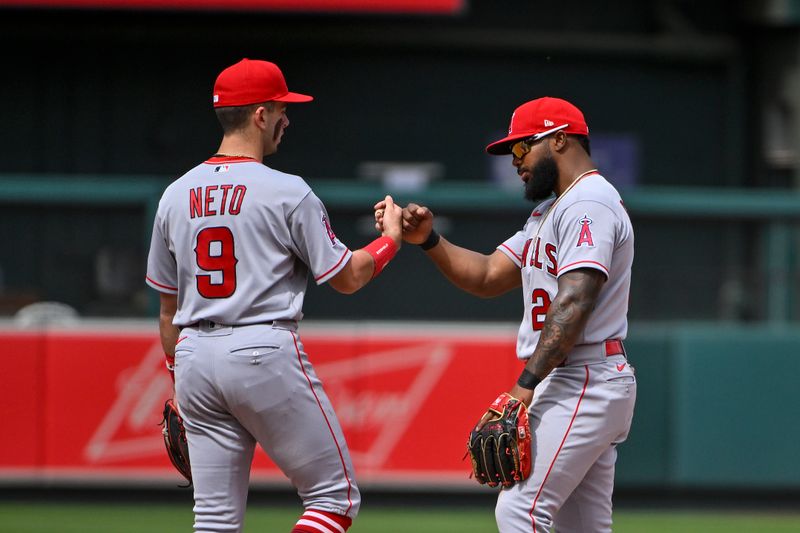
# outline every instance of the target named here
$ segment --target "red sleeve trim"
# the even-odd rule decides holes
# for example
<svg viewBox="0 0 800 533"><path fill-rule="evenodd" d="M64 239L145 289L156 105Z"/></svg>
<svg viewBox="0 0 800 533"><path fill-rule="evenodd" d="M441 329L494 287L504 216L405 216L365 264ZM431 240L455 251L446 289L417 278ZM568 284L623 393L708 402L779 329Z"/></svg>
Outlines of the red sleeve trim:
<svg viewBox="0 0 800 533"><path fill-rule="evenodd" d="M497 248L501 247L504 248L514 256L517 260L521 262L522 260L521 256L517 254L509 247L504 243L503 243Z"/></svg>
<svg viewBox="0 0 800 533"><path fill-rule="evenodd" d="M178 291L178 288L165 285L155 281L148 276L146 276L146 280L152 285L158 288L164 289L172 291Z"/></svg>
<svg viewBox="0 0 800 533"><path fill-rule="evenodd" d="M505 255L511 255L510 260L515 261L516 259L516 263L518 267L522 268L522 257L518 256L515 252L504 243L496 248L501 252L509 252Z"/></svg>
<svg viewBox="0 0 800 533"><path fill-rule="evenodd" d="M336 264L330 269L321 275L316 277L315 280L317 282L321 280L337 269L341 265L344 260L351 252L349 249L346 249L344 253Z"/></svg>
<svg viewBox="0 0 800 533"><path fill-rule="evenodd" d="M587 260L575 262L565 265L558 269L557 276L561 275L564 271L568 269L572 269L578 265L586 265L599 270L602 270L608 278L609 272L607 267L600 263L595 261Z"/></svg>

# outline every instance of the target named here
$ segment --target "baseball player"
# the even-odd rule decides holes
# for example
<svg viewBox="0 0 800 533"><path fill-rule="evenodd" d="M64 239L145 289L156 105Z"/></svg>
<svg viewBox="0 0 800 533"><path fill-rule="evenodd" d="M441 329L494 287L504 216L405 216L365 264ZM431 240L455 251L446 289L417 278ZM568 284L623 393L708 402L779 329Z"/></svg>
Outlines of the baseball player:
<svg viewBox="0 0 800 533"><path fill-rule="evenodd" d="M282 71L272 62L244 59L220 72L213 89L213 105L224 133L218 152L169 185L160 200L153 228L146 282L161 294L160 335L175 385L175 395L186 428L194 489L195 532L242 531L254 445L258 442L296 488L306 510L291 531L314 533L344 533L359 510L360 497L350 456L340 425L303 346L297 330L309 275L318 285L327 282L337 291L351 294L369 283L391 260L401 243L401 210L388 195L382 203L383 235L362 249L352 251L334 235L326 208L302 178L277 171L262 164L263 157L276 152L288 123L287 104L312 101L312 97L288 91Z"/></svg>
<svg viewBox="0 0 800 533"><path fill-rule="evenodd" d="M513 154L513 163L524 184L526 198L537 204L522 229L500 244L490 256L460 248L432 230L433 214L425 207L410 203L403 211L405 241L420 244L440 270L457 288L482 297L498 296L522 284L524 312L518 334L517 354L526 366L508 394L526 403L533 433L531 474L527 479L499 492L495 516L500 533L535 532L582 533L611 531L612 499L616 446L627 438L634 409L637 384L623 345L627 329L627 309L634 241L631 223L617 191L597 170L590 157L587 125L581 110L563 99L544 97L520 105L512 116L508 135L486 147L492 155ZM488 411L478 423L478 428L497 416Z"/></svg>

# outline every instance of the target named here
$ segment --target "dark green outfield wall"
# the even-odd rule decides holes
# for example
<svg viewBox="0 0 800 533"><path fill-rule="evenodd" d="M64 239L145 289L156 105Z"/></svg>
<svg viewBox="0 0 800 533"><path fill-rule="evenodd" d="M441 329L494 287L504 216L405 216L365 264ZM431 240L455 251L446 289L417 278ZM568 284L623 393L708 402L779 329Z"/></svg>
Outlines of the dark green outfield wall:
<svg viewBox="0 0 800 533"><path fill-rule="evenodd" d="M726 325L691 325L658 326L632 324L627 345L630 359L637 370L639 390L634 421L629 441L619 447L618 485L628 487L700 488L733 489L800 488L800 328Z"/></svg>
<svg viewBox="0 0 800 533"><path fill-rule="evenodd" d="M797 259L800 195L767 190L643 187L621 193L634 223L636 239L629 317L634 321L701 320L793 322L800 318L800 280ZM157 296L142 283L155 206L168 179L149 176L66 176L0 175L0 225L4 233L0 256L0 314L12 314L23 303L45 299L68 303L84 316L155 316ZM328 286L309 285L305 308L308 319L500 320L517 321L523 306L517 291L485 301L468 295L448 284L419 249L407 245L384 273L365 290L343 299ZM439 231L455 243L489 254L497 245L522 227L531 209L517 191L504 190L490 184L471 182L444 182L418 192L393 192L399 202L417 201L428 204L436 214ZM379 184L352 181L309 180L328 208L338 238L355 249L375 238L370 207L389 190ZM375 300L396 299L395 307L374 306Z"/></svg>

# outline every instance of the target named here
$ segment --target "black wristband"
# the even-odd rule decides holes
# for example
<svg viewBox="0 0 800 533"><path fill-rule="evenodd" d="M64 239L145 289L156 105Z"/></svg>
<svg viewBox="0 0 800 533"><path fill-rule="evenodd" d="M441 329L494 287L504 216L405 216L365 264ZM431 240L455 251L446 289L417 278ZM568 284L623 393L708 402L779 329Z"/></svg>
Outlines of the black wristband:
<svg viewBox="0 0 800 533"><path fill-rule="evenodd" d="M532 390L542 381L537 376L530 372L526 369L523 369L522 373L518 379L517 384L521 387L527 389Z"/></svg>
<svg viewBox="0 0 800 533"><path fill-rule="evenodd" d="M426 251L434 247L439 243L440 239L440 235L432 228L429 235L425 241L419 244L422 249Z"/></svg>

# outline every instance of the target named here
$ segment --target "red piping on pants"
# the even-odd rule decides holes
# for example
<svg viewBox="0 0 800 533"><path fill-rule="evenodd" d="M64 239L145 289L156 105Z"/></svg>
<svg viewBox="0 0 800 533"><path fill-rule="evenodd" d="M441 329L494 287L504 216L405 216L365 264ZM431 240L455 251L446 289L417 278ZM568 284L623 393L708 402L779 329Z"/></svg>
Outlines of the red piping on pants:
<svg viewBox="0 0 800 533"><path fill-rule="evenodd" d="M582 391L579 398L569 424L559 447L554 457L542 482L534 500L530 513L534 533L536 530L536 522L534 512L537 502L547 480L568 436L576 417L581 403L587 389L589 378L589 370L588 365L585 365L586 376Z"/></svg>
<svg viewBox="0 0 800 533"><path fill-rule="evenodd" d="M349 504L345 514L349 513L349 512L352 507L352 502L350 496L352 486L347 471L346 465L338 442L329 421L327 416L322 408L321 403L305 370L295 334L292 331L292 334L301 370L309 383L309 386L315 398L335 443L338 451L343 468L344 475L348 485L347 498Z"/></svg>

